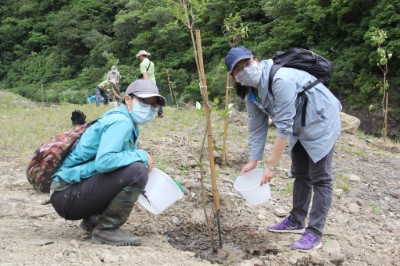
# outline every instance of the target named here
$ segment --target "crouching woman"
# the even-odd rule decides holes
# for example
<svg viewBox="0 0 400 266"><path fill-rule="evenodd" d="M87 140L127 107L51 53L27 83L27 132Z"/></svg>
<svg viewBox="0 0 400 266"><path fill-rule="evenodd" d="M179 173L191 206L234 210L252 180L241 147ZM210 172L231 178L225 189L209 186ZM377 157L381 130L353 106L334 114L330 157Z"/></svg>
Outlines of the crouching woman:
<svg viewBox="0 0 400 266"><path fill-rule="evenodd" d="M141 245L141 238L127 234L120 228L127 220L139 196L143 191L148 179L148 173L152 168L152 159L146 151L137 148L136 142L139 136L139 126L144 124L154 119L157 107L165 105L165 98L160 95L156 86L149 80L137 80L127 87L124 99L120 107L112 109L101 116L98 121L88 128L83 134L75 147L64 161L58 171L54 174L50 192L52 204L58 214L67 220L82 220L80 226L84 230L92 233L92 242L100 244L123 245Z"/></svg>

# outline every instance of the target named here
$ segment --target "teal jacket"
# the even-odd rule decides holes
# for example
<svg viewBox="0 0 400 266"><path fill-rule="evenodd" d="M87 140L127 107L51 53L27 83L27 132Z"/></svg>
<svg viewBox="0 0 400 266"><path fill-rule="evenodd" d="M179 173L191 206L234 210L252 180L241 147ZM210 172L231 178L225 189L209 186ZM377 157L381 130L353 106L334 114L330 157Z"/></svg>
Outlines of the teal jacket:
<svg viewBox="0 0 400 266"><path fill-rule="evenodd" d="M143 150L137 148L136 142L139 136L139 129L134 123L125 105L121 104L120 108L113 108L101 116L98 121L88 128L83 134L75 147L64 161L59 169L52 177L54 182L60 182L61 179L70 184L78 183L92 176L97 173L107 173L141 160L147 167L148 154Z"/></svg>

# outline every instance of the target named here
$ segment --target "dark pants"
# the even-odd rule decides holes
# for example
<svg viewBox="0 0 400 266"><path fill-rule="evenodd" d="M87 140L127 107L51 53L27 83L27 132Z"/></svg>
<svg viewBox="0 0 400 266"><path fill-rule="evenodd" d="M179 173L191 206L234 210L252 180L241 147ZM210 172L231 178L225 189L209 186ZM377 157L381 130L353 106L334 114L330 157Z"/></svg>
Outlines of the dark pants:
<svg viewBox="0 0 400 266"><path fill-rule="evenodd" d="M96 101L96 106L99 106L100 104L100 94L104 99L104 104L107 105L108 103L108 97L106 92L102 90L97 86L96 87L95 91Z"/></svg>
<svg viewBox="0 0 400 266"><path fill-rule="evenodd" d="M295 178L293 190L293 207L290 213L289 220L299 226L304 227L310 203L312 198L312 205L309 217L309 223L306 230L321 238L323 233L323 229L332 203L333 186L332 173L332 161L334 148L323 158L316 163L313 162L300 142L297 142L291 152L292 164L291 170L292 174ZM312 196L312 192L314 192L313 198Z"/></svg>
<svg viewBox="0 0 400 266"><path fill-rule="evenodd" d="M52 194L51 198L51 202L54 208L59 215L67 220L77 220L89 217L89 216L101 214L115 196L125 187L132 186L143 190L148 180L148 170L143 163L137 162L130 165L118 169L112 172L106 173L98 173L82 182L71 186L62 191L57 191Z"/></svg>

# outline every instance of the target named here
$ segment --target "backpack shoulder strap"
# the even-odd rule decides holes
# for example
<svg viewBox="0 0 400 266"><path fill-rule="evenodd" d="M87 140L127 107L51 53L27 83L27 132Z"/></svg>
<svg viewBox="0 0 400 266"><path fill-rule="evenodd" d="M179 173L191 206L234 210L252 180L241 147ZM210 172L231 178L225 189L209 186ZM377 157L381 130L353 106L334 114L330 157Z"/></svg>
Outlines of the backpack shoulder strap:
<svg viewBox="0 0 400 266"><path fill-rule="evenodd" d="M276 73L282 66L281 64L277 64L273 63L270 70L269 77L269 83L268 81L269 86L268 88L269 92L273 95L272 86L273 78Z"/></svg>
<svg viewBox="0 0 400 266"><path fill-rule="evenodd" d="M298 93L298 97L300 97L306 92L314 87L319 83L322 82L318 79L317 79L314 81L303 89L304 90Z"/></svg>
<svg viewBox="0 0 400 266"><path fill-rule="evenodd" d="M316 79L316 80L307 86L299 93L298 92L298 97L300 97L304 95L304 100L302 108L301 122L301 126L304 127L306 124L306 111L308 102L308 98L306 94L305 93L309 90L316 86L317 84L321 82L319 79Z"/></svg>
<svg viewBox="0 0 400 266"><path fill-rule="evenodd" d="M89 127L95 123L99 120L99 119L100 118L96 119L88 123L87 122L87 127Z"/></svg>
<svg viewBox="0 0 400 266"><path fill-rule="evenodd" d="M273 96L272 85L273 77L276 73L283 65L279 64L273 64L270 70L269 79L269 85L268 89ZM322 81L318 80L320 79L316 79L316 80L304 88L298 95L299 97L303 95L306 92L315 86Z"/></svg>

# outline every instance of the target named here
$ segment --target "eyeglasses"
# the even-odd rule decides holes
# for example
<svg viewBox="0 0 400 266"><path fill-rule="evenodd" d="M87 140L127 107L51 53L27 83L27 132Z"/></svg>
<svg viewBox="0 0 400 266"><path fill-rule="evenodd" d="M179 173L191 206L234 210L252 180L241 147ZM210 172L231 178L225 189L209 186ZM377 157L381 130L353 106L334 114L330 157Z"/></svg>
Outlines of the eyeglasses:
<svg viewBox="0 0 400 266"><path fill-rule="evenodd" d="M232 71L232 75L235 76L242 70L250 65L253 61L253 59L249 59L245 60L242 60L237 63Z"/></svg>
<svg viewBox="0 0 400 266"><path fill-rule="evenodd" d="M137 100L138 98L138 101L144 104L151 105L152 108L155 109L159 107L159 105L156 101L158 100L155 98L140 98L136 96L135 97Z"/></svg>

